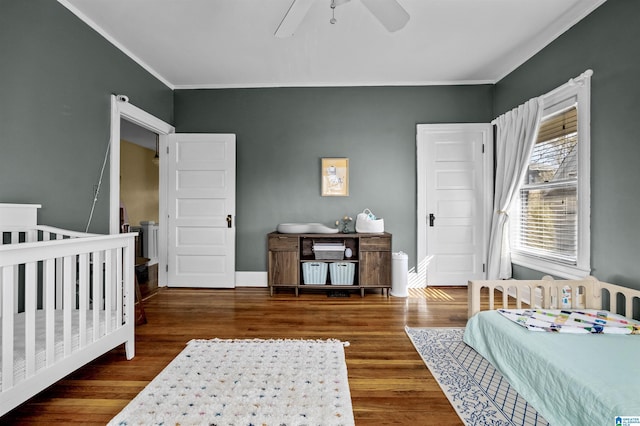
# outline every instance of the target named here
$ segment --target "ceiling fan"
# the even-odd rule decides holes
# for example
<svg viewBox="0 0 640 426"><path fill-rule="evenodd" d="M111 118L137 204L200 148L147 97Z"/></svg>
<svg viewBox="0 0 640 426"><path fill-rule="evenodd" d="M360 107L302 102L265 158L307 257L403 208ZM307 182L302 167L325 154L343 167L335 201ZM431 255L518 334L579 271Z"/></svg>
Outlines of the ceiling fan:
<svg viewBox="0 0 640 426"><path fill-rule="evenodd" d="M404 27L409 20L410 17L406 10L395 0L359 0L380 22L389 32L394 32ZM276 31L275 36L280 38L284 38L292 36L307 13L315 0L294 0ZM345 4L351 0L329 0L331 9L334 11L336 7ZM335 16L330 22L335 24Z"/></svg>

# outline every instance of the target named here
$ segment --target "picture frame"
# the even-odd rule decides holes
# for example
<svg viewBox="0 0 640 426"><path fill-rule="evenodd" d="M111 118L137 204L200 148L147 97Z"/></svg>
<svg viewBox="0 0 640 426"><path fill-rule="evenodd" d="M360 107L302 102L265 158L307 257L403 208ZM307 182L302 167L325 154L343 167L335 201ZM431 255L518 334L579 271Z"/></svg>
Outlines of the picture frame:
<svg viewBox="0 0 640 426"><path fill-rule="evenodd" d="M321 196L349 196L349 158L321 158Z"/></svg>

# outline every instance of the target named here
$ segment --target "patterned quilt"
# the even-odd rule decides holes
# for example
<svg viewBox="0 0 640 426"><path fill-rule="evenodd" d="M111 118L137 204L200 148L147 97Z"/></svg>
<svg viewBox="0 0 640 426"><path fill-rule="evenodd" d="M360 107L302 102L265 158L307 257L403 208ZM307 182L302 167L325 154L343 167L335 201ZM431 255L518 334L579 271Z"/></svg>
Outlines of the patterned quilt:
<svg viewBox="0 0 640 426"><path fill-rule="evenodd" d="M527 329L533 331L593 334L640 334L640 323L622 316L605 311L593 310L555 310L533 309L499 309L498 312L506 318Z"/></svg>

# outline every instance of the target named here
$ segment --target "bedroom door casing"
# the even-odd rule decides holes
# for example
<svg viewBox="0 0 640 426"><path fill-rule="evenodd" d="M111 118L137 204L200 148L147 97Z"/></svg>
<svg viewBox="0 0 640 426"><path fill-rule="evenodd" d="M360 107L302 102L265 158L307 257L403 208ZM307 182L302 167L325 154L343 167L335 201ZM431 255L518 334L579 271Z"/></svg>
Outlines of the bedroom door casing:
<svg viewBox="0 0 640 426"><path fill-rule="evenodd" d="M418 260L426 263L426 285L467 285L468 280L486 278L486 261L488 241L489 219L493 201L493 132L490 124L462 124L417 125L418 181Z"/></svg>
<svg viewBox="0 0 640 426"><path fill-rule="evenodd" d="M234 134L178 134L167 136L167 183L168 243L167 286L172 287L188 287L235 288L235 194L236 172L236 138Z"/></svg>

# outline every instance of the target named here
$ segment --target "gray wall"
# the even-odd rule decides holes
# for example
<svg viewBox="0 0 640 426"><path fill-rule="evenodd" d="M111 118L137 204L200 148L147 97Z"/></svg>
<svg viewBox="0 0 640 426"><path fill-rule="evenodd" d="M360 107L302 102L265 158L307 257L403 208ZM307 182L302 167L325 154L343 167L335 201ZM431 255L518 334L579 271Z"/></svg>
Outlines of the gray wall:
<svg viewBox="0 0 640 426"><path fill-rule="evenodd" d="M84 231L93 199L93 187L97 182L109 139L110 115L110 95L116 93L126 94L134 104L168 122L173 122L173 92L113 46L54 0L0 0L0 203L39 203L43 205L39 213L40 223ZM91 231L108 233L108 211L109 177L108 164Z"/></svg>
<svg viewBox="0 0 640 426"><path fill-rule="evenodd" d="M533 97L546 93L589 68L593 69L591 119L591 220L592 274L602 280L640 289L640 227L637 222L640 203L638 184L640 180L640 84L638 80L640 73L640 2L633 0L610 0L496 85L495 90L495 115L499 115ZM538 278L541 273L516 266L514 273L517 278Z"/></svg>
<svg viewBox="0 0 640 426"><path fill-rule="evenodd" d="M0 0L0 202L42 203L41 222L73 229L84 229L109 136L109 94L124 93L136 105L166 121L175 124L180 132L232 132L238 134L238 270L266 270L265 235L280 222L310 220L330 223L345 214L353 215L367 206L386 219L387 229L394 234L394 249L410 253L410 266L415 265L416 203L415 125L419 123L464 122L486 122L532 97L547 92L591 67L594 71L592 86L592 269L598 278L640 289L640 263L637 259L640 231L635 219L640 208L637 185L640 180L639 105L640 41L640 2L633 0L610 0L495 86L346 88L189 90L174 93L53 0ZM351 195L346 198L320 197L319 160L325 156L343 156L351 158ZM108 231L108 172L91 231ZM538 272L515 267L516 277L540 276Z"/></svg>
<svg viewBox="0 0 640 426"><path fill-rule="evenodd" d="M415 265L416 243L416 123L487 122L492 118L492 86L477 86L310 88L179 90L175 92L175 124L178 132L225 132L237 134L237 248L236 269L242 271L266 271L266 234L274 230L278 223L302 221L320 222L330 225L345 214L354 217L365 208L370 208L376 215L384 218L386 231L393 233L393 251L403 250L409 254L409 266ZM350 197L321 197L320 192L320 161L321 157L348 157L350 161Z"/></svg>

